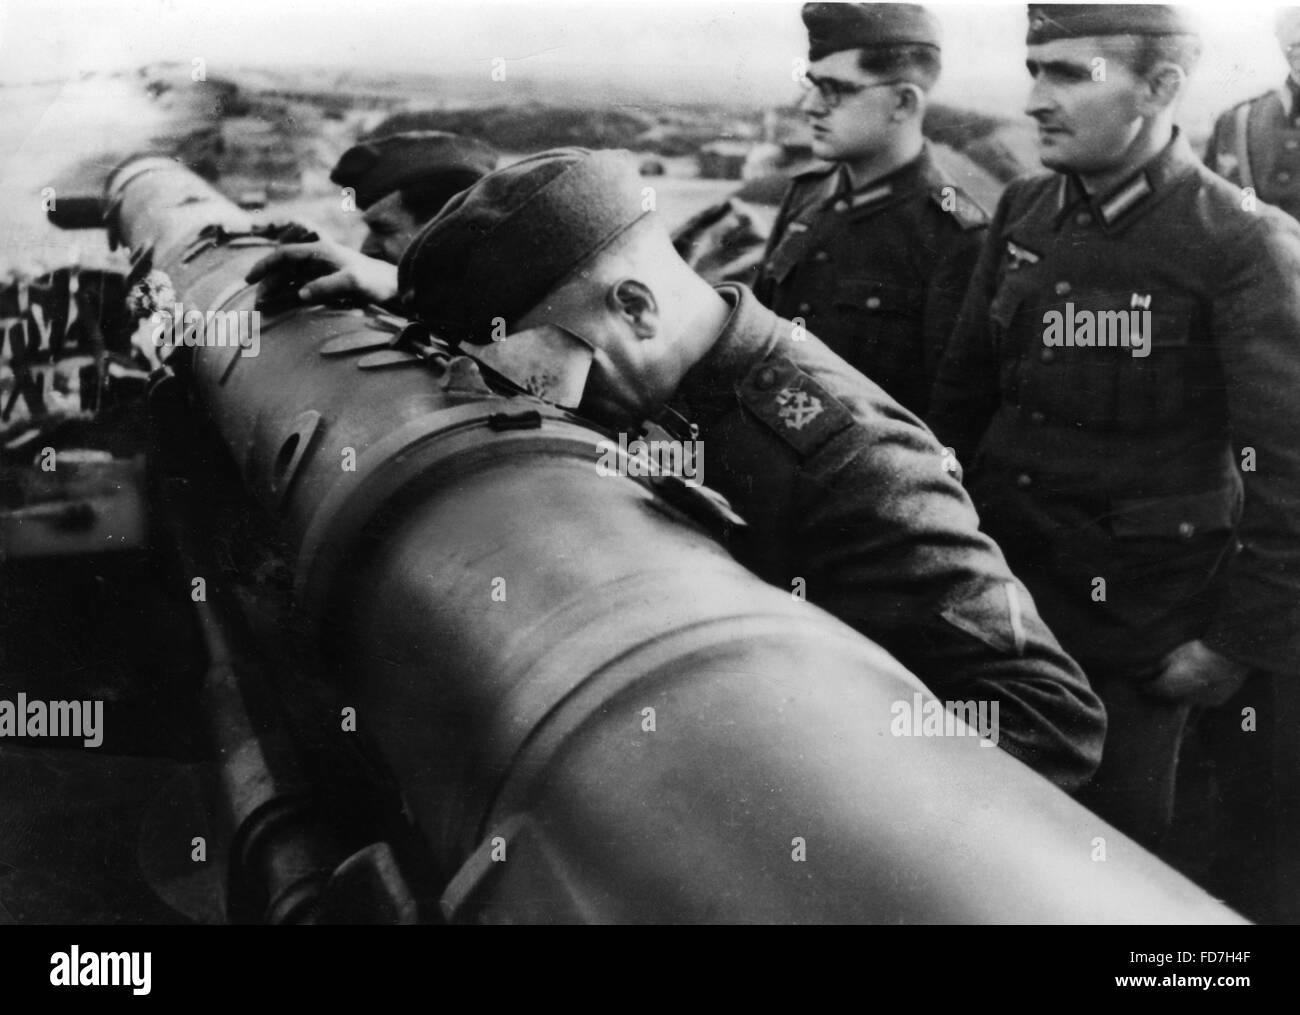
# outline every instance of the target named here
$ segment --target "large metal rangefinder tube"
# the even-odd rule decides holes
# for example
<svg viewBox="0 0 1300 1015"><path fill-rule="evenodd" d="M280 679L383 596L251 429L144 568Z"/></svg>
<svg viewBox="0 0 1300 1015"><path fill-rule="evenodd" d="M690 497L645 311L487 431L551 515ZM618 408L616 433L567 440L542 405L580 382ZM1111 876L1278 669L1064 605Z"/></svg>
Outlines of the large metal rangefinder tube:
<svg viewBox="0 0 1300 1015"><path fill-rule="evenodd" d="M1235 914L1024 766L977 736L903 737L890 732L895 705L930 693L884 651L819 609L757 579L727 556L682 492L597 470L601 433L541 401L492 393L467 357L415 355L395 341L402 324L377 310L306 307L283 301L262 314L257 342L192 348L188 376L255 496L294 544L302 631L338 669L356 709L358 729L383 753L443 882L442 915L465 922L1234 922ZM118 168L108 182L108 226L144 266L167 272L186 311L252 312L258 295L242 278L271 243L238 208L171 159L139 159Z"/></svg>

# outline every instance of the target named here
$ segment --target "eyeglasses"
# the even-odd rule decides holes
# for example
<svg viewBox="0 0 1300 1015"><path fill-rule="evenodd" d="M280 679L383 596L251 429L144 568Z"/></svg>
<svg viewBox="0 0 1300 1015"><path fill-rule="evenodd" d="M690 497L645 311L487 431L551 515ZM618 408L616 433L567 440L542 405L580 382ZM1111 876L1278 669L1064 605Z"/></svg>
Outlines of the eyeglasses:
<svg viewBox="0 0 1300 1015"><path fill-rule="evenodd" d="M824 104L831 109L837 108L845 98L850 98L869 89L894 85L900 82L894 80L869 84L862 84L844 81L832 78L822 78L806 72L799 82L806 93L815 88Z"/></svg>

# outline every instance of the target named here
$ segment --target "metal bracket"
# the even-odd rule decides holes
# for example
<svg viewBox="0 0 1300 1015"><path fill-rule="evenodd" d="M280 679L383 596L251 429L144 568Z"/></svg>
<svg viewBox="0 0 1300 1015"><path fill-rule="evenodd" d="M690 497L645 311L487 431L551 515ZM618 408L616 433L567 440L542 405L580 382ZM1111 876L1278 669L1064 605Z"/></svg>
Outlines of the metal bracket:
<svg viewBox="0 0 1300 1015"><path fill-rule="evenodd" d="M181 256L181 263L188 263L207 250L220 246L243 247L274 245L279 242L279 238L289 227L299 228L290 223L255 225L247 230L230 231L223 224L212 224L204 227L193 242L184 251ZM303 234L300 243L320 238L313 233Z"/></svg>
<svg viewBox="0 0 1300 1015"><path fill-rule="evenodd" d="M270 487L276 510L283 510L302 461L321 427L322 415L314 410L307 410L295 419L291 429L282 442L272 467L271 483Z"/></svg>

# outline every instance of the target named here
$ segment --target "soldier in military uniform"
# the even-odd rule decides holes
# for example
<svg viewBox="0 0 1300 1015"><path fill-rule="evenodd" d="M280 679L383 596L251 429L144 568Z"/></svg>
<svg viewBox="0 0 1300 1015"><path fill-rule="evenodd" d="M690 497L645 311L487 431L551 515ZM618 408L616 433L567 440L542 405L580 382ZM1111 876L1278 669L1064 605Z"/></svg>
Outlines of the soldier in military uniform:
<svg viewBox="0 0 1300 1015"><path fill-rule="evenodd" d="M937 21L922 7L904 4L812 3L802 9L809 36L808 94L800 107L811 123L813 154L832 165L795 176L776 221L754 289L761 301L780 315L801 321L832 349L914 412L925 412L937 364L954 323L987 226L987 216L936 163L922 133L927 97L940 72L940 39Z"/></svg>
<svg viewBox="0 0 1300 1015"><path fill-rule="evenodd" d="M1278 10L1275 26L1277 39L1291 70L1282 86L1239 104L1218 118L1209 142L1205 161L1210 168L1239 186L1252 189L1259 199L1275 205L1294 217L1300 218L1300 8L1291 7Z"/></svg>
<svg viewBox="0 0 1300 1015"><path fill-rule="evenodd" d="M1197 161L1174 122L1175 106L1200 48L1186 15L1165 6L1031 6L1027 63L1034 81L1026 112L1038 122L1041 159L1051 173L1014 182L1002 197L936 385L930 420L940 439L955 449L983 524L1032 591L1047 622L1082 665L1108 707L1109 731L1102 766L1088 796L1101 814L1148 843L1157 843L1170 822L1178 752L1191 708L1223 702L1241 688L1249 672L1292 673L1300 656L1300 420L1293 403L1300 386L1300 226L1268 205L1256 205ZM1241 758L1254 741L1241 736Z"/></svg>
<svg viewBox="0 0 1300 1015"><path fill-rule="evenodd" d="M511 345L539 332L559 333L584 356L581 411L606 425L629 429L654 416L686 440L691 419L708 453L704 482L730 499L749 526L732 541L737 557L765 580L816 602L895 654L942 698L999 702L1001 746L1066 789L1088 778L1098 759L1105 718L1085 679L1038 617L1032 599L1008 569L998 548L979 531L976 517L939 444L919 420L814 338L765 308L741 284L712 287L684 264L656 215L644 211L636 169L618 153L563 149L535 156L491 175L458 197L414 240L398 269L407 309L433 331L490 360L508 378ZM508 322L505 338L491 342L498 321Z"/></svg>
<svg viewBox="0 0 1300 1015"><path fill-rule="evenodd" d="M297 294L305 301L321 301L353 295L372 287L386 288L393 273L380 262L395 266L412 238L454 195L494 169L499 157L494 148L476 139L441 131L410 131L365 142L345 151L331 174L331 181L350 190L358 208L363 209L368 232L358 253L312 227L291 224L282 237L282 245L252 268L247 281L265 280L268 287L278 287L290 281L301 286Z"/></svg>
<svg viewBox="0 0 1300 1015"><path fill-rule="evenodd" d="M456 194L495 168L499 154L489 145L476 139L442 131L408 131L360 143L344 153L329 177L337 186L353 188L357 207L363 210L368 232L360 250L369 256L396 263L414 235Z"/></svg>

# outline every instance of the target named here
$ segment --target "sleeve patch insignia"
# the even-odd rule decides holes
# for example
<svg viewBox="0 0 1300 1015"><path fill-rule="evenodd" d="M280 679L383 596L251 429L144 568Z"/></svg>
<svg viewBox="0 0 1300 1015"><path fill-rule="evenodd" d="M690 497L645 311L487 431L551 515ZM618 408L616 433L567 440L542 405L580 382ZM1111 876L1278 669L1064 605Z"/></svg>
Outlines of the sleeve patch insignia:
<svg viewBox="0 0 1300 1015"><path fill-rule="evenodd" d="M776 396L777 414L787 428L801 430L824 412L820 399L804 390L785 387Z"/></svg>
<svg viewBox="0 0 1300 1015"><path fill-rule="evenodd" d="M738 391L744 404L769 430L803 457L813 454L834 436L854 424L854 415L834 394L787 357L774 356L754 367L740 385Z"/></svg>

